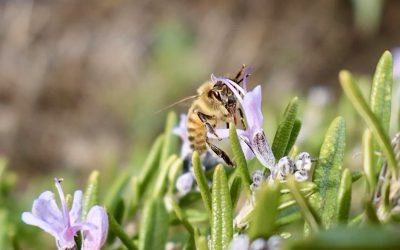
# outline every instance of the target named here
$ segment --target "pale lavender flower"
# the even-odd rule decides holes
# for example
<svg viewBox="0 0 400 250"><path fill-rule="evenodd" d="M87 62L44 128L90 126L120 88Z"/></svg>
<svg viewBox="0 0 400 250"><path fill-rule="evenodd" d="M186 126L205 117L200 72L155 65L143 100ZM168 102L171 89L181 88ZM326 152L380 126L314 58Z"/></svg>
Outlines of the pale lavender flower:
<svg viewBox="0 0 400 250"><path fill-rule="evenodd" d="M193 185L194 179L193 173L190 171L179 176L176 182L176 187L179 193L183 195L187 194L191 189Z"/></svg>
<svg viewBox="0 0 400 250"><path fill-rule="evenodd" d="M65 196L60 183L60 179L55 178L55 185L59 195L61 203L61 209L58 207L54 197L54 193L50 191L43 192L34 202L32 208L32 212L24 212L21 217L25 223L39 227L50 234L55 238L58 249L63 250L76 248L74 237L79 231L83 230L83 237L82 250L98 250L104 243L106 238L108 227L108 219L104 208L97 206L92 207L89 212L85 221L80 221L82 206L82 191L78 190L74 192L74 194L71 211L69 210L66 203Z"/></svg>
<svg viewBox="0 0 400 250"><path fill-rule="evenodd" d="M60 180L55 177L55 183L61 202L61 211L58 207L54 198L54 194L52 192L48 191L43 192L34 202L32 208L32 212L24 212L22 215L22 219L25 223L39 227L50 234L55 238L58 249L71 249L75 247L74 235L82 228L82 224L80 220L82 197L82 190L75 191L71 211L67 207L64 194L60 184Z"/></svg>
<svg viewBox="0 0 400 250"><path fill-rule="evenodd" d="M267 246L268 250L278 250L283 248L281 246L282 242L282 237L278 235L273 235L268 239L267 244Z"/></svg>
<svg viewBox="0 0 400 250"><path fill-rule="evenodd" d="M275 164L275 159L263 129L263 115L261 111L261 86L259 85L255 87L252 91L247 92L247 87L244 83L244 88L241 87L236 83L231 80L224 77L216 77L212 74L211 78L213 82L220 81L226 84L236 96L243 109L247 124L247 128L245 130L241 129L237 129L237 132L241 140L241 145L247 160L250 159L255 155L263 165L271 169ZM216 129L216 132L220 138L228 137L229 133L228 129ZM242 81L246 82L246 76ZM209 134L209 136L213 136Z"/></svg>
<svg viewBox="0 0 400 250"><path fill-rule="evenodd" d="M238 234L240 235L235 235L231 241L229 246L229 250L246 250L249 248L250 244L250 238L245 234Z"/></svg>
<svg viewBox="0 0 400 250"><path fill-rule="evenodd" d="M256 239L252 242L250 246L250 250L267 250L267 241L262 238L258 238Z"/></svg>
<svg viewBox="0 0 400 250"><path fill-rule="evenodd" d="M393 49L392 48L391 52L393 56L393 78L396 80L400 80L400 47L397 47Z"/></svg>
<svg viewBox="0 0 400 250"><path fill-rule="evenodd" d="M107 236L108 226L108 218L105 210L103 207L96 205L91 208L88 213L86 219L85 223L82 228L83 234L82 250L96 250L100 249L105 242Z"/></svg>
<svg viewBox="0 0 400 250"><path fill-rule="evenodd" d="M184 159L190 154L192 150L191 151L190 144L188 139L187 130L187 114L181 114L180 117L179 125L177 127L173 128L173 131L172 132L180 137L182 141L181 152L181 158Z"/></svg>
<svg viewBox="0 0 400 250"><path fill-rule="evenodd" d="M296 170L303 170L310 171L311 169L312 163L310 154L306 152L302 152L296 156L294 161Z"/></svg>

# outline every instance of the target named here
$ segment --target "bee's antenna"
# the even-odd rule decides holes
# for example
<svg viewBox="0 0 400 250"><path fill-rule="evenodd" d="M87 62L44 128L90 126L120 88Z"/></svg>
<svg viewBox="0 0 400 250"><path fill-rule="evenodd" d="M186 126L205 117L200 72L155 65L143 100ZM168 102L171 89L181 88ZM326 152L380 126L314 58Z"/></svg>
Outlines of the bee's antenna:
<svg viewBox="0 0 400 250"><path fill-rule="evenodd" d="M192 95L194 96L190 96L182 99L167 106L162 109L159 110L155 112L157 114L170 108L176 105L189 100L194 99L200 96L198 95Z"/></svg>

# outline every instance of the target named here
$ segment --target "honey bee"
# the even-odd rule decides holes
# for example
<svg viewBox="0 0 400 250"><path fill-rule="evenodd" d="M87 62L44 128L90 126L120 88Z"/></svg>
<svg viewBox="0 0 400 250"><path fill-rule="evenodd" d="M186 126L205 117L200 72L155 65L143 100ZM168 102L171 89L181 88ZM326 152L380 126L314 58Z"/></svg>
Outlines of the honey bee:
<svg viewBox="0 0 400 250"><path fill-rule="evenodd" d="M223 82L219 81L215 82L207 81L200 86L197 90L198 94L189 109L187 119L187 133L191 149L202 153L207 150L207 146L220 157L229 165L233 167L233 163L227 154L222 149L211 143L206 133L210 133L220 140L214 129L220 124L226 123L227 128L229 128L229 122L233 121L236 125L236 114L238 111L244 128L245 126L243 116L243 112L237 103L237 99L233 92ZM231 80L239 84L243 79L240 80L244 69L244 64L241 69L237 74L236 77Z"/></svg>

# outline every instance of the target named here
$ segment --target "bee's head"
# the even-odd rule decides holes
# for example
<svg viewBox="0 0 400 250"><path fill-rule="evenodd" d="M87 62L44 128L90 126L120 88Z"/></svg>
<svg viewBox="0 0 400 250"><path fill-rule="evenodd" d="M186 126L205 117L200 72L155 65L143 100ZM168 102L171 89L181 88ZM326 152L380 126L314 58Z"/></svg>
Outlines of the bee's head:
<svg viewBox="0 0 400 250"><path fill-rule="evenodd" d="M236 105L237 101L236 97L232 91L222 82L221 81L217 81L211 90L209 91L208 96L214 100L214 101L218 102L225 107L231 116L235 118L235 124L236 122Z"/></svg>

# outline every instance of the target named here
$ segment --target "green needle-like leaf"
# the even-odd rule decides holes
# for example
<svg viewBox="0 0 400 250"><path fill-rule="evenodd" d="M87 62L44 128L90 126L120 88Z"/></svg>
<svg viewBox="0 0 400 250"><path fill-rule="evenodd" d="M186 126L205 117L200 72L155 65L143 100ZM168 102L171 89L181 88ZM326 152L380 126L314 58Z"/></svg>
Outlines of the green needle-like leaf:
<svg viewBox="0 0 400 250"><path fill-rule="evenodd" d="M296 118L298 111L298 98L294 97L290 102L286 108L283 119L279 125L273 141L272 148L273 153L276 159L279 159L283 157L289 145L289 143L292 139L291 138L292 131L296 122ZM293 137L297 137L295 132L293 132Z"/></svg>
<svg viewBox="0 0 400 250"><path fill-rule="evenodd" d="M243 185L245 190L249 192L250 192L250 185L251 179L248 168L246 159L243 152L236 132L236 128L235 124L231 123L230 122L229 128L230 126L229 131L232 150L234 155L234 160L238 171L240 176L241 176Z"/></svg>
<svg viewBox="0 0 400 250"><path fill-rule="evenodd" d="M252 218L250 222L249 229L248 233L251 239L255 239L260 237L267 238L273 234L276 230L276 226L275 222L277 218L280 195L279 181L263 183L260 187L256 192L256 201L254 209Z"/></svg>
<svg viewBox="0 0 400 250"><path fill-rule="evenodd" d="M198 228L195 228L195 241L196 249L199 250L208 250L208 244L207 239L203 236L201 236L199 231Z"/></svg>
<svg viewBox="0 0 400 250"><path fill-rule="evenodd" d="M372 134L370 130L366 129L363 135L362 148L363 146L363 165L367 180L370 194L372 195L375 189L376 185L376 179L377 177L373 161L374 158Z"/></svg>
<svg viewBox="0 0 400 250"><path fill-rule="evenodd" d="M161 150L163 143L164 139L164 135L159 135L161 136L158 136L151 149L147 157L143 166L143 168L139 177L140 187L140 196L142 196L145 192L157 170L159 166Z"/></svg>
<svg viewBox="0 0 400 250"><path fill-rule="evenodd" d="M164 249L166 240L168 235L169 218L163 201L160 197L156 199L150 199L145 206L143 213L141 225L139 235L139 250L156 249Z"/></svg>
<svg viewBox="0 0 400 250"><path fill-rule="evenodd" d="M84 194L82 204L82 210L81 219L85 219L88 212L91 207L97 204L98 204L98 198L99 192L98 179L99 173L96 169L94 172L93 170L89 177L87 187Z"/></svg>
<svg viewBox="0 0 400 250"><path fill-rule="evenodd" d="M321 224L321 220L319 216L315 210L310 204L307 199L303 196L299 190L299 188L297 183L292 176L287 181L287 185L289 188L300 209L300 211L313 232L317 232L319 229Z"/></svg>
<svg viewBox="0 0 400 250"><path fill-rule="evenodd" d="M386 228L374 226L359 227L361 228L353 227L352 228L346 227L341 227L325 231L321 231L320 233L312 235L309 237L292 242L291 246L288 246L284 249L299 250L318 250L322 249L327 250L383 250L400 249L399 232L396 228Z"/></svg>
<svg viewBox="0 0 400 250"><path fill-rule="evenodd" d="M211 196L210 189L207 182L204 172L201 166L199 155L197 151L194 151L192 155L192 162L194 173L195 178L200 191L203 202L211 220L212 217L211 214Z"/></svg>
<svg viewBox="0 0 400 250"><path fill-rule="evenodd" d="M183 160L182 162L181 160L182 164L174 164L170 167L169 171L168 176L169 183L168 190L167 192L172 194L174 192L176 181L183 167Z"/></svg>
<svg viewBox="0 0 400 250"><path fill-rule="evenodd" d="M131 171L127 170L123 170L125 171L121 171L121 172L112 184L107 193L104 202L105 206L111 211L114 211L114 209L117 203L126 187L129 182L131 175Z"/></svg>
<svg viewBox="0 0 400 250"><path fill-rule="evenodd" d="M224 169L222 165L218 165L215 170L213 177L212 192L212 217L211 222L212 250L220 250L227 249L232 238L233 234L232 205L228 185L228 181Z"/></svg>
<svg viewBox="0 0 400 250"><path fill-rule="evenodd" d="M180 166L173 166L176 165L182 165L183 163L182 159L179 158L175 155L171 155L165 162L161 167L156 180L153 192L153 197L160 197L164 194L167 182L167 179L168 173L171 168L176 168Z"/></svg>
<svg viewBox="0 0 400 250"><path fill-rule="evenodd" d="M184 213L177 203L172 193L171 193L167 195L167 198L169 204L170 204L175 214L178 219L187 230L193 238L194 236L194 229L186 217Z"/></svg>
<svg viewBox="0 0 400 250"><path fill-rule="evenodd" d="M293 129L292 129L288 143L286 147L286 149L284 155L288 155L290 151L294 145L299 134L301 127L302 124L300 120L298 119L296 119L293 125Z"/></svg>
<svg viewBox="0 0 400 250"><path fill-rule="evenodd" d="M130 238L124 231L124 230L110 213L107 211L108 218L109 224L109 230L118 237L125 246L126 248L130 250L134 250L138 249L137 247Z"/></svg>
<svg viewBox="0 0 400 250"><path fill-rule="evenodd" d="M369 223L374 224L380 224L380 221L377 215L376 210L370 199L364 199L365 212L366 218L367 219Z"/></svg>
<svg viewBox="0 0 400 250"><path fill-rule="evenodd" d="M321 147L319 158L314 174L314 182L317 186L317 191L311 198L312 203L317 210L322 219L322 223L325 228L331 228L337 221L336 217L338 208L337 205L338 192L341 176L341 171L344 154L345 144L345 120L341 117L337 117L331 124L327 132L323 143Z"/></svg>
<svg viewBox="0 0 400 250"><path fill-rule="evenodd" d="M173 129L177 122L177 116L175 112L169 112L167 116L167 117L164 134L165 135L164 140L161 151L160 160L160 167L161 167L170 155L174 152L176 144L176 137L172 132Z"/></svg>
<svg viewBox="0 0 400 250"><path fill-rule="evenodd" d="M368 106L360 91L358 87L354 82L351 73L347 71L341 71L339 75L340 81L343 89L346 95L364 120L374 136L382 150L388 162L389 167L392 171L395 176L398 177L397 164L390 142L388 135L387 135L376 117Z"/></svg>
<svg viewBox="0 0 400 250"><path fill-rule="evenodd" d="M349 169L345 169L343 172L338 194L338 203L337 208L338 206L337 218L338 222L347 224L347 223L349 216L351 202L351 198L352 180L351 173Z"/></svg>
<svg viewBox="0 0 400 250"><path fill-rule="evenodd" d="M231 185L230 187L230 191L232 203L232 207L234 208L239 199L240 195L241 187L241 183L242 179L238 176L236 176L233 180Z"/></svg>
<svg viewBox="0 0 400 250"><path fill-rule="evenodd" d="M392 57L389 51L385 51L381 57L379 61L374 75L373 80L370 96L370 107L372 112L373 112L380 123L384 131L388 134L389 130L391 110L392 87L393 83L393 76L392 72L393 68Z"/></svg>
<svg viewBox="0 0 400 250"><path fill-rule="evenodd" d="M128 195L129 204L127 209L128 217L133 216L135 215L137 208L139 204L140 194L140 185L139 180L137 176L133 176L132 178L131 176L130 187L129 191L127 195Z"/></svg>

